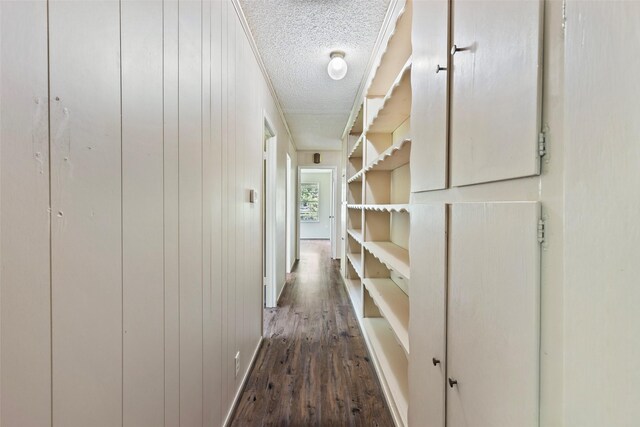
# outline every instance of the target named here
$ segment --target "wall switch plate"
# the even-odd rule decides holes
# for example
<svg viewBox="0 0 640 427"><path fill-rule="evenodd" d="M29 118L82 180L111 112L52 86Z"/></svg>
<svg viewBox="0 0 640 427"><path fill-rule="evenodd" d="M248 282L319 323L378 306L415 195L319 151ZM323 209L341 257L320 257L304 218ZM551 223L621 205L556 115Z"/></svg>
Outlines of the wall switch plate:
<svg viewBox="0 0 640 427"><path fill-rule="evenodd" d="M235 376L237 377L239 373L240 365L240 355L239 351L238 351L235 356Z"/></svg>
<svg viewBox="0 0 640 427"><path fill-rule="evenodd" d="M253 189L251 189L249 193L249 199L250 203L256 203L258 195L257 196L257 191Z"/></svg>

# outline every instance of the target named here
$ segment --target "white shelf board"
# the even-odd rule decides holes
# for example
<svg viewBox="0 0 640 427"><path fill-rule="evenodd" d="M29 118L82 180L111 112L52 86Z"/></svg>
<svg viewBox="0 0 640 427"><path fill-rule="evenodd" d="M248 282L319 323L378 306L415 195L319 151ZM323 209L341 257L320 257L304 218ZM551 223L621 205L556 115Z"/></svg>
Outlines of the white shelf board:
<svg viewBox="0 0 640 427"><path fill-rule="evenodd" d="M370 344L370 348L375 358L376 365L396 407L405 426L407 426L408 406L408 361L402 348L397 342L388 322L383 318L364 318L362 321L367 339Z"/></svg>
<svg viewBox="0 0 640 427"><path fill-rule="evenodd" d="M364 207L363 206L362 204L347 204L347 208L349 209L360 210Z"/></svg>
<svg viewBox="0 0 640 427"><path fill-rule="evenodd" d="M356 157L362 157L363 155L363 147L364 133L362 133L352 148L348 156L349 158Z"/></svg>
<svg viewBox="0 0 640 427"><path fill-rule="evenodd" d="M361 170L357 172L351 177L347 180L347 183L358 182L356 181L361 182L363 178L364 173L364 169L361 169Z"/></svg>
<svg viewBox="0 0 640 427"><path fill-rule="evenodd" d="M363 241L363 237L362 230L360 229L348 229L347 231L358 243L362 245Z"/></svg>
<svg viewBox="0 0 640 427"><path fill-rule="evenodd" d="M343 278L344 282L355 312L358 317L361 317L362 309L362 291L361 284L360 280L354 279Z"/></svg>
<svg viewBox="0 0 640 427"><path fill-rule="evenodd" d="M378 242L364 242L364 247L374 256L378 259L390 269L395 271L407 279L410 279L410 265L409 252L405 249L391 242L380 241Z"/></svg>
<svg viewBox="0 0 640 427"><path fill-rule="evenodd" d="M389 92L385 97L382 106L374 117L365 133L391 133L409 118L411 111L411 59L409 59L401 71Z"/></svg>
<svg viewBox="0 0 640 427"><path fill-rule="evenodd" d="M408 1L398 16L392 35L389 38L384 52L381 57L372 80L367 91L367 97L384 96L392 85L399 69L411 55L412 51L412 45L411 41L412 33L412 3Z"/></svg>
<svg viewBox="0 0 640 427"><path fill-rule="evenodd" d="M347 257L356 271L356 272L361 279L363 275L362 264L362 255L359 253L349 253L348 252Z"/></svg>
<svg viewBox="0 0 640 427"><path fill-rule="evenodd" d="M383 316L388 322L407 355L409 354L409 336L408 332L409 322L409 300L407 295L399 288L397 284L390 279L380 278L375 278L371 279L364 279L363 283Z"/></svg>
<svg viewBox="0 0 640 427"><path fill-rule="evenodd" d="M410 212L410 204L366 204L364 205L358 205L358 206L367 210L381 211L394 212Z"/></svg>
<svg viewBox="0 0 640 427"><path fill-rule="evenodd" d="M390 147L383 152L364 169L365 172L374 171L384 171L393 170L409 163L410 159L411 143L411 139L404 139Z"/></svg>

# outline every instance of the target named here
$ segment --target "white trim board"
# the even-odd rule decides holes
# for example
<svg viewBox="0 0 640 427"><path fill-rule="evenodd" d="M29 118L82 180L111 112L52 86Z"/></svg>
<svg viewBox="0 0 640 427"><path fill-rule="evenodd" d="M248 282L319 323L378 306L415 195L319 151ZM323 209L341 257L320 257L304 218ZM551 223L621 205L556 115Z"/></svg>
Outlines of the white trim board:
<svg viewBox="0 0 640 427"><path fill-rule="evenodd" d="M263 340L262 334L259 339L246 372L245 373L239 387L237 391L230 409L226 416L222 426L228 426L231 421L239 402L241 396L244 391L245 386L248 379L257 359L258 354L262 346Z"/></svg>

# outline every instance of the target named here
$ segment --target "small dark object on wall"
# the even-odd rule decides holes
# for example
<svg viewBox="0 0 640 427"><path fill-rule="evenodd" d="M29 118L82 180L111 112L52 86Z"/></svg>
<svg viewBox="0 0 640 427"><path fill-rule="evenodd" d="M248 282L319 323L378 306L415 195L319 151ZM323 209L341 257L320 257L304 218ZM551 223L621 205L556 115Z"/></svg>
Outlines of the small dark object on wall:
<svg viewBox="0 0 640 427"><path fill-rule="evenodd" d="M314 165L315 164L319 164L320 162L320 153L314 153L313 158Z"/></svg>

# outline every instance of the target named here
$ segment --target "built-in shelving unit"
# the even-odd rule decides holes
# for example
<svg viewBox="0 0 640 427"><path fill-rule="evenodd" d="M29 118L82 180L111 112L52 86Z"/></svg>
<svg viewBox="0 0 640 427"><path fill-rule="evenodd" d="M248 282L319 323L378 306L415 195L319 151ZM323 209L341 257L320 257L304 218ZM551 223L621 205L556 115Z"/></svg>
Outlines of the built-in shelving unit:
<svg viewBox="0 0 640 427"><path fill-rule="evenodd" d="M410 117L411 111L411 36L412 2L408 0L401 11L396 15L395 26L386 43L386 49L381 55L360 110L347 138L345 150L347 168L344 183L347 189L345 198L346 210L345 252L348 260L344 273L344 282L357 315L396 424L406 427L408 414L408 400L409 312L410 264L409 246L410 226L410 167L411 145Z"/></svg>

